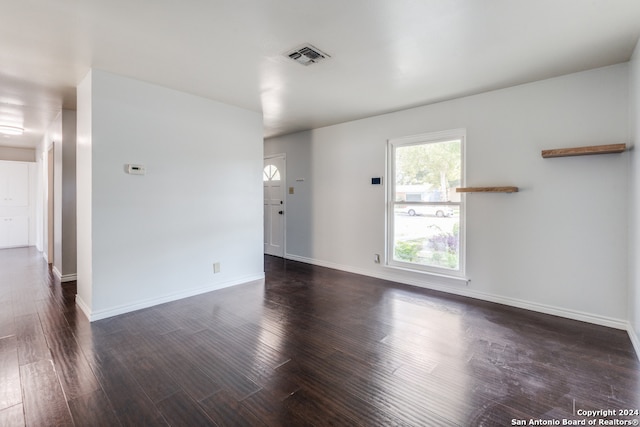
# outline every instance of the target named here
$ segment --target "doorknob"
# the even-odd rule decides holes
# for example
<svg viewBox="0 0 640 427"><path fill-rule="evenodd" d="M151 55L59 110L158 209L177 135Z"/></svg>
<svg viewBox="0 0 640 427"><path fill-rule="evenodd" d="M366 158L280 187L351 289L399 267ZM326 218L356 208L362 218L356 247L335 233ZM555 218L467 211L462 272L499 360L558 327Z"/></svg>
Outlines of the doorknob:
<svg viewBox="0 0 640 427"><path fill-rule="evenodd" d="M278 212L280 215L283 215L284 212L282 210Z"/></svg>

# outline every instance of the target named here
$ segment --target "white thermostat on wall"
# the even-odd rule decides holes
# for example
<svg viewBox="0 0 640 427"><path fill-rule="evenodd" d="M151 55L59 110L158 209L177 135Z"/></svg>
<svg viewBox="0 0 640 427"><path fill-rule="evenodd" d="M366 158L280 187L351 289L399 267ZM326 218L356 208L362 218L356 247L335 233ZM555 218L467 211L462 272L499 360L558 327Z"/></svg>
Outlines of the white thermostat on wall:
<svg viewBox="0 0 640 427"><path fill-rule="evenodd" d="M145 175L146 171L146 170L144 165L134 164L128 164L127 167L127 173L137 175Z"/></svg>

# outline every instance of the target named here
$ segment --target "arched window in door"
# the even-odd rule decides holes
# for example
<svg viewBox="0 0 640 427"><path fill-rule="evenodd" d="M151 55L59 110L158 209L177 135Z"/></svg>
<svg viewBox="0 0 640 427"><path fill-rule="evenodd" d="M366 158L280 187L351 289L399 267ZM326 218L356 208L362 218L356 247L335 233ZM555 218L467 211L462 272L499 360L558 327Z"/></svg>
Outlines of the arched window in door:
<svg viewBox="0 0 640 427"><path fill-rule="evenodd" d="M280 181L280 172L276 166L272 165L266 165L263 171L263 181Z"/></svg>

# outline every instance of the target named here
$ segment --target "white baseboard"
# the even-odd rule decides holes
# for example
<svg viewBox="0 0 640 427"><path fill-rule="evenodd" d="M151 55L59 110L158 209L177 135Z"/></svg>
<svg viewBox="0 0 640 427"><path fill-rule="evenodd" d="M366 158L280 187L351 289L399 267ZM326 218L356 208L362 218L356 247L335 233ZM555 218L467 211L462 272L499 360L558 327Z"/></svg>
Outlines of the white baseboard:
<svg viewBox="0 0 640 427"><path fill-rule="evenodd" d="M213 291L229 287L256 281L264 280L265 274L260 274L238 278L230 281L208 285L198 288L157 297L136 302L99 310L93 311L76 295L76 302L91 322L131 312L161 304L194 296Z"/></svg>
<svg viewBox="0 0 640 427"><path fill-rule="evenodd" d="M60 280L62 281L60 282L68 282L77 280L77 274L68 274L61 276Z"/></svg>
<svg viewBox="0 0 640 427"><path fill-rule="evenodd" d="M52 271L56 277L58 279L62 282L67 282L77 280L77 274L70 274L62 275L55 265L54 267L53 265L52 270Z"/></svg>
<svg viewBox="0 0 640 427"><path fill-rule="evenodd" d="M86 318L90 320L91 316L91 310L87 304L82 300L80 296L76 294L76 296L75 301L77 306L79 307L86 317Z"/></svg>
<svg viewBox="0 0 640 427"><path fill-rule="evenodd" d="M640 361L640 338L634 329L631 323L630 322L627 326L627 331L636 354L637 357Z"/></svg>
<svg viewBox="0 0 640 427"><path fill-rule="evenodd" d="M574 310L496 295L472 290L465 286L447 286L428 281L429 279L414 280L396 275L391 272L380 272L351 267L285 253L285 258L292 260L348 272L395 282L434 290L515 307L533 311L604 326L624 330L628 330L628 321Z"/></svg>

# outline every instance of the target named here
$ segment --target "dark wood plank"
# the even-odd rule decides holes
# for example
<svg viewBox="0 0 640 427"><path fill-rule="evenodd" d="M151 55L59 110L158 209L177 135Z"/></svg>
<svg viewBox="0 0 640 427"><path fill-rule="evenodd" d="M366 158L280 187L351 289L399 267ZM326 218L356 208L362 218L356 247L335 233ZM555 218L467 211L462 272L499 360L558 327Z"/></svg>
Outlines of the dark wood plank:
<svg viewBox="0 0 640 427"><path fill-rule="evenodd" d="M150 308L130 314L124 318L124 325L133 335L140 334L161 335L179 329L179 326L167 314L166 316L162 310L155 308Z"/></svg>
<svg viewBox="0 0 640 427"><path fill-rule="evenodd" d="M242 329L234 328L229 330L209 329L194 334L194 338L200 339L204 347L218 358L225 361L228 366L237 372L241 372L254 382L265 376L270 376L275 368L289 360L289 357L274 349L270 346L262 343L258 343L256 337L243 333Z"/></svg>
<svg viewBox="0 0 640 427"><path fill-rule="evenodd" d="M92 367L105 393L109 399L119 419L123 425L149 425L156 426L167 425L157 408L145 393L126 368L112 355L108 355L102 358Z"/></svg>
<svg viewBox="0 0 640 427"><path fill-rule="evenodd" d="M158 361L162 364L164 370L180 388L192 397L195 401L200 401L222 390L223 386L208 375L193 362L185 352L185 347L184 340L180 336L175 333L170 333L162 336L158 342L158 345L154 351Z"/></svg>
<svg viewBox="0 0 640 427"><path fill-rule="evenodd" d="M456 188L456 192L461 193L470 193L474 192L487 193L511 193L518 192L519 188L515 186L488 186L484 187L460 187Z"/></svg>
<svg viewBox="0 0 640 427"><path fill-rule="evenodd" d="M217 425L202 409L198 404L189 397L186 393L180 391L157 403L160 411L171 426L182 426L186 427L195 426L215 426Z"/></svg>
<svg viewBox="0 0 640 427"><path fill-rule="evenodd" d="M122 425L115 412L109 400L101 389L95 391L78 397L69 401L69 405L72 416L76 426L109 427L118 426Z"/></svg>
<svg viewBox="0 0 640 427"><path fill-rule="evenodd" d="M351 418L341 411L339 406L333 405L326 405L327 400L321 399L317 399L317 395L315 396L310 394L304 389L300 389L285 399L284 404L292 414L295 414L298 418L303 419L310 424L316 426L340 426L349 427L357 424L356 420Z"/></svg>
<svg viewBox="0 0 640 427"><path fill-rule="evenodd" d="M145 352L145 355L139 354L125 358L119 358L128 371L152 402L158 402L179 391L180 387L164 369L164 365L160 363L153 353Z"/></svg>
<svg viewBox="0 0 640 427"><path fill-rule="evenodd" d="M52 362L48 360L40 360L20 367L21 379L24 397L24 408L26 423L27 426L72 426L73 424L71 415L68 406L57 377Z"/></svg>
<svg viewBox="0 0 640 427"><path fill-rule="evenodd" d="M621 153L626 150L626 143L620 143L618 144L611 144L590 146L574 147L570 148L550 149L542 150L541 154L543 158L565 157L570 156L576 156L602 154Z"/></svg>
<svg viewBox="0 0 640 427"><path fill-rule="evenodd" d="M20 371L18 361L17 351L6 351L0 352L0 411L16 405L22 402L22 390L20 378Z"/></svg>
<svg viewBox="0 0 640 427"><path fill-rule="evenodd" d="M310 425L312 424L293 411L284 402L290 395L284 397L276 395L265 388L247 397L240 402L236 402L226 403L223 401L217 403L222 416L226 410L228 411L235 410L235 405L239 405L240 410L246 412L245 418L249 419L253 418L258 419L265 425L269 426L288 425ZM300 390L299 386L296 391Z"/></svg>
<svg viewBox="0 0 640 427"><path fill-rule="evenodd" d="M12 352L17 351L17 340L16 336L14 334L0 337L0 353L6 352L8 351Z"/></svg>
<svg viewBox="0 0 640 427"><path fill-rule="evenodd" d="M2 410L0 410L0 426L7 427L24 427L25 425L23 407L22 403Z"/></svg>
<svg viewBox="0 0 640 427"><path fill-rule="evenodd" d="M222 386L224 390L234 395L238 401L249 395L259 390L260 386L248 378L248 376L236 370L229 364L227 359L217 357L211 346L205 347L198 347L189 352L189 361L207 374L207 376Z"/></svg>
<svg viewBox="0 0 640 427"><path fill-rule="evenodd" d="M67 399L71 400L79 396L98 390L100 386L81 349L71 331L67 329L51 330L45 337L49 346L56 369L59 378Z"/></svg>
<svg viewBox="0 0 640 427"><path fill-rule="evenodd" d="M279 401L282 401L297 391L301 389L301 381L294 375L288 375L286 366L287 367L289 363L295 363L291 359L277 368L272 375L258 379L257 383L261 386L262 390L260 391L265 391L271 394L273 398Z"/></svg>
<svg viewBox="0 0 640 427"><path fill-rule="evenodd" d="M342 387L336 388L332 394L326 394L326 389L318 384L308 383L304 385L303 390L305 397L312 400L322 407L329 407L346 419L354 420L354 425L386 427L390 426L405 427L412 425L387 412L345 391Z"/></svg>
<svg viewBox="0 0 640 427"><path fill-rule="evenodd" d="M15 317L16 327L16 334L18 342L18 353L20 365L24 365L43 360L50 360L51 356L40 322L39 318L37 314L30 314Z"/></svg>
<svg viewBox="0 0 640 427"><path fill-rule="evenodd" d="M4 310L0 310L0 339L11 336L15 336L16 332L16 327L14 321L14 316L13 311L11 307L12 301L10 298L0 302L0 306L2 306Z"/></svg>
<svg viewBox="0 0 640 427"><path fill-rule="evenodd" d="M209 418L213 420L218 426L223 427L233 426L234 427L256 427L265 426L264 420L255 416L240 403L232 397L223 392L219 392L214 395L207 398L200 402L200 405L207 414Z"/></svg>
<svg viewBox="0 0 640 427"><path fill-rule="evenodd" d="M48 301L40 301L38 304L38 316L42 329L45 333L52 332L62 329L68 329L69 325L66 320L65 316L60 315L64 310L64 305L60 302L55 304Z"/></svg>

